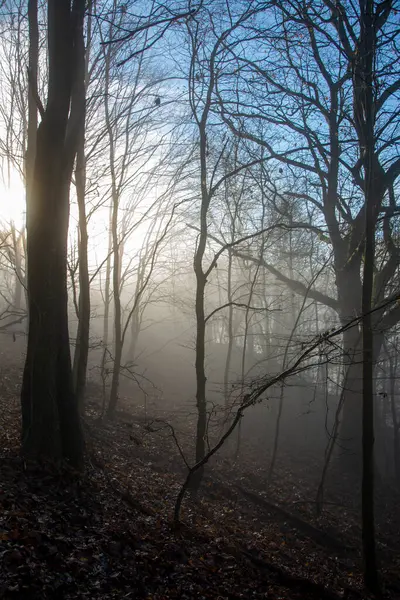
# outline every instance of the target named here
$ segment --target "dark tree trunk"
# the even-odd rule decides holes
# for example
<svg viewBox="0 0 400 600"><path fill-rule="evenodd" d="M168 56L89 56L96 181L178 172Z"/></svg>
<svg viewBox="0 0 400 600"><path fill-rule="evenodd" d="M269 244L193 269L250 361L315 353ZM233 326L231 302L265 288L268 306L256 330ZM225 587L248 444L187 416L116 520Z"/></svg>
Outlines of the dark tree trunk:
<svg viewBox="0 0 400 600"><path fill-rule="evenodd" d="M111 75L110 71L112 46L108 46L105 56L105 86L104 90L105 100L105 115L109 144L109 158L111 182L110 232L109 240L112 250L112 255L107 263L107 271L110 270L106 277L106 296L105 303L109 302L111 282L111 258L112 260L112 286L114 310L114 340L113 365L110 395L106 414L111 420L115 414L118 401L119 383L122 355L123 342L122 337L122 313L120 295L121 249L118 233L118 223L120 196L120 188L116 168L116 144L112 118L109 105L109 94ZM112 26L110 26L110 40L112 37ZM108 316L109 305L106 309Z"/></svg>
<svg viewBox="0 0 400 600"><path fill-rule="evenodd" d="M89 346L90 322L90 285L88 261L88 233L85 201L86 197L86 169L85 140L86 92L89 75L89 54L91 38L91 17L89 13L87 28L87 41L86 54L83 48L80 56L81 63L80 68L84 70L84 78L80 78L75 87L76 100L81 106L82 120L78 140L75 174L77 199L79 214L79 238L78 245L79 267L79 317L73 367L73 376L74 388L80 412L83 414ZM90 1L87 8L90 14L92 2Z"/></svg>
<svg viewBox="0 0 400 600"><path fill-rule="evenodd" d="M69 0L48 0L48 15L49 80L47 105L37 132L36 156L31 189L27 204L27 275L29 306L29 324L28 343L21 396L23 423L22 433L23 449L29 458L66 459L75 467L81 467L83 456L83 441L77 404L73 389L68 324L67 261L67 240L69 216L69 188L76 148L76 128L79 118L70 108L74 79L79 74L77 58L79 37L83 35L84 0L75 0L72 11Z"/></svg>
<svg viewBox="0 0 400 600"><path fill-rule="evenodd" d="M106 264L105 282L104 301L103 328L103 334L102 343L103 349L100 369L101 377L103 384L102 413L102 417L105 417L107 398L107 387L108 371L107 364L109 356L109 327L110 307L111 297L110 293L111 273L112 236L112 203L110 207L108 223L108 250Z"/></svg>
<svg viewBox="0 0 400 600"><path fill-rule="evenodd" d="M112 378L109 403L107 411L107 417L113 418L116 411L118 400L119 382L121 366L123 345L122 332L122 314L120 294L120 283L121 261L120 248L118 236L118 222L119 200L118 194L116 190L115 175L112 175L113 183L113 194L112 233L113 255L113 271L112 275L113 287L114 311L114 350ZM114 162L114 156L111 161Z"/></svg>
<svg viewBox="0 0 400 600"><path fill-rule="evenodd" d="M395 358L390 352L386 344L384 344L386 357L389 364L389 399L390 411L393 427L393 450L392 461L394 469L394 472L397 484L400 485L400 436L399 421L397 413L396 400L396 378L398 358L396 353ZM386 431L387 426L385 422L383 426ZM385 420L386 415L385 413L384 418Z"/></svg>
<svg viewBox="0 0 400 600"><path fill-rule="evenodd" d="M86 168L85 163L84 140L84 128L82 127L77 155L76 169L75 174L77 198L79 213L79 317L74 358L73 372L74 388L80 412L82 413L84 409L84 400L89 347L90 321L90 286L88 264L88 236L85 203Z"/></svg>
<svg viewBox="0 0 400 600"><path fill-rule="evenodd" d="M25 155L25 190L27 210L27 214L26 219L28 219L28 208L30 202L36 151L37 128L38 124L37 112L38 112L36 96L38 73L39 40L38 23L38 4L37 0L29 0L28 5L29 41L28 70L28 116L27 139L27 147ZM24 238L25 266L25 301L27 310L29 311L29 302L27 288L27 266L28 260L26 242ZM24 428L24 423L28 415L25 415L25 408L22 404L22 423ZM29 322L27 322L26 330L28 330Z"/></svg>
<svg viewBox="0 0 400 600"><path fill-rule="evenodd" d="M196 390L197 422L195 456L196 465L205 457L205 441L207 430L207 412L205 358L205 337L206 331L205 308L205 290L207 282L207 278L203 268L203 260L206 246L208 229L207 215L211 199L207 187L207 152L206 121L208 112L204 111L202 119L199 125L200 143L200 165L201 187L200 230L197 248L194 258L194 269L196 280L195 312L196 320L196 354L195 358ZM191 483L192 490L196 492L200 486L204 470L202 465L195 473Z"/></svg>
<svg viewBox="0 0 400 600"><path fill-rule="evenodd" d="M225 424L224 428L227 429L228 425L229 401L230 394L229 385L231 361L233 346L233 307L231 303L228 309L227 338L228 336L227 352L224 371L224 392ZM230 303L233 301L232 288L232 262L233 260L231 251L228 253L227 294L227 301Z"/></svg>
<svg viewBox="0 0 400 600"><path fill-rule="evenodd" d="M206 418L206 386L205 363L205 326L204 303L205 279L204 274L200 273L197 280L196 301L196 317L197 321L196 338L196 358L195 362L196 378L196 400L198 415L197 424L196 447L196 463L200 461L204 456L205 452Z"/></svg>
<svg viewBox="0 0 400 600"><path fill-rule="evenodd" d="M38 19L37 10L38 12L37 0L29 0L28 5L29 35L28 86L28 117L27 148L25 158L25 179L27 203L29 203L30 192L33 180L33 174L36 150L37 126L37 103L36 98L38 71L39 38L38 25Z"/></svg>
<svg viewBox="0 0 400 600"><path fill-rule="evenodd" d="M373 300L375 245L376 202L377 194L375 188L375 150L374 85L373 74L376 43L376 30L373 0L361 0L360 5L361 10L360 21L360 53L355 59L354 71L355 87L354 113L360 141L360 153L363 160L365 184L365 236L362 299L362 320L363 342L362 348L363 368L362 455L363 459L362 480L362 530L364 573L364 580L368 589L375 593L379 592L379 586L376 556L374 516L374 384L373 380L374 366L373 352L374 348L373 319L371 313Z"/></svg>

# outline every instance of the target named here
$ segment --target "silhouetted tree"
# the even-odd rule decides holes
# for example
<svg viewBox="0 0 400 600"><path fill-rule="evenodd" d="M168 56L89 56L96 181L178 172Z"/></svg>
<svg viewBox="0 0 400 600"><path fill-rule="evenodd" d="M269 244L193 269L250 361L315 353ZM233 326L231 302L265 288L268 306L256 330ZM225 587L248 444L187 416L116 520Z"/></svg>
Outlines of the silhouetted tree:
<svg viewBox="0 0 400 600"><path fill-rule="evenodd" d="M47 100L37 132L35 159L31 193L27 199L27 276L29 311L29 323L28 344L21 395L22 411L22 440L24 453L31 458L66 459L76 468L82 465L83 443L78 406L73 387L68 325L67 262L67 239L69 216L69 194L71 177L78 144L78 137L84 115L82 94L84 71L84 41L83 32L85 0L49 0L47 16L48 61L49 66ZM30 5L31 12L35 12L35 4Z"/></svg>

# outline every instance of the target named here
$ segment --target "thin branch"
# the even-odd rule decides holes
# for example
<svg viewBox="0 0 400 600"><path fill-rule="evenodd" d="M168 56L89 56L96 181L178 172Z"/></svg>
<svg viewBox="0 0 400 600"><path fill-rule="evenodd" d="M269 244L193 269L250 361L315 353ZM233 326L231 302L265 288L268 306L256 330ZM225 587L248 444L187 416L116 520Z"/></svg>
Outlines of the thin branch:
<svg viewBox="0 0 400 600"><path fill-rule="evenodd" d="M210 319L218 312L230 306L233 306L246 309L247 310L252 310L260 312L278 312L283 309L270 309L266 307L249 306L249 305L244 303L240 303L232 301L224 304L220 306L215 309L205 318L204 322L207 323L209 319Z"/></svg>

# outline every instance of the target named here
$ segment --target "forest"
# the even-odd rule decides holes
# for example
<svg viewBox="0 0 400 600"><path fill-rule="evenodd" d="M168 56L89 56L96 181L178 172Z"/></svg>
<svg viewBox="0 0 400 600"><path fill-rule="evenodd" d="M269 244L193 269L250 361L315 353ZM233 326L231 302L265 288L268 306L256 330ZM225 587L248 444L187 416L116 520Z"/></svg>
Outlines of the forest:
<svg viewBox="0 0 400 600"><path fill-rule="evenodd" d="M400 0L0 0L0 599L190 599L349 600L400 597Z"/></svg>

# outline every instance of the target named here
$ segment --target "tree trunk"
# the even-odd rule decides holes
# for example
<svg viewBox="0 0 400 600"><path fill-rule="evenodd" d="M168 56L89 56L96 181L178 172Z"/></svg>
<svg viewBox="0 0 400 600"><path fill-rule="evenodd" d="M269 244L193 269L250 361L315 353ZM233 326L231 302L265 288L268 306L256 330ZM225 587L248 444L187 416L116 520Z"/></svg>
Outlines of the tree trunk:
<svg viewBox="0 0 400 600"><path fill-rule="evenodd" d="M113 418L117 407L119 382L122 356L122 316L120 294L120 283L121 259L118 236L118 220L119 200L114 181L113 184L113 202L112 225L113 263L113 271L112 275L113 287L114 309L114 350L112 378L109 404L107 414L108 418ZM112 144L110 150L112 153Z"/></svg>
<svg viewBox="0 0 400 600"><path fill-rule="evenodd" d="M37 104L36 99L38 72L39 39L38 24L38 0L29 0L28 5L29 35L28 84L28 117L27 148L25 158L25 180L27 204L30 202L30 194L33 181L33 175L36 151L37 129Z"/></svg>
<svg viewBox="0 0 400 600"><path fill-rule="evenodd" d="M122 357L122 316L120 296L121 252L118 236L118 223L120 196L120 187L117 180L116 163L116 147L115 132L113 128L113 120L110 110L109 102L111 53L111 45L109 45L105 54L105 77L104 90L105 104L104 102L106 125L109 144L109 158L111 181L110 233L110 241L112 245L112 286L114 305L114 350L112 378L109 401L107 409L107 418L113 418L117 407L120 370ZM112 36L112 25L110 25L110 40ZM107 279L110 286L110 276L108 275ZM114 9L116 9L116 2L114 2Z"/></svg>
<svg viewBox="0 0 400 600"><path fill-rule="evenodd" d="M79 240L78 244L79 262L79 316L74 359L73 372L74 388L80 412L83 414L89 346L90 322L90 287L88 263L88 236L85 203L86 172L84 144L84 128L82 127L77 155L75 174L77 199L79 214Z"/></svg>
<svg viewBox="0 0 400 600"><path fill-rule="evenodd" d="M207 279L203 269L203 261L206 245L208 229L207 222L207 215L210 202L210 198L207 187L207 158L206 121L204 115L199 127L200 139L200 166L201 188L200 229L198 244L194 259L194 269L196 280L195 314L196 318L196 354L195 361L196 383L197 426L196 437L195 462L199 463L205 456L205 443L207 424L206 377L205 370L205 335L206 331L205 310L205 290ZM202 480L204 467L203 466L196 471L191 484L193 491L197 491Z"/></svg>
<svg viewBox="0 0 400 600"><path fill-rule="evenodd" d="M28 207L31 202L32 189L36 150L37 136L37 128L38 124L36 95L38 74L39 41L38 20L38 0L29 0L28 5L29 41L28 68L28 115L27 138L27 145L24 168L25 174L25 190L27 211L26 218L26 223L28 219ZM25 245L24 249L25 257L25 293L26 307L29 312L29 302L27 288L27 280L28 258L26 239L24 239ZM24 414L26 407L22 403L22 423L24 428L25 417L29 419L29 415ZM28 334L29 323L29 313L26 331Z"/></svg>
<svg viewBox="0 0 400 600"><path fill-rule="evenodd" d="M52 119L43 121L38 133L37 154L32 194L32 204L28 212L27 229L29 312L29 329L27 354L23 378L22 399L24 420L23 425L23 447L26 454L32 457L68 458L75 467L80 465L82 458L82 440L76 399L73 391L68 326L67 269L66 265L67 249L69 179L62 175L59 157L64 148L55 139Z"/></svg>
<svg viewBox="0 0 400 600"><path fill-rule="evenodd" d="M267 479L268 485L270 485L274 471L278 449L280 433L280 428L283 409L284 401L284 380L280 384L280 392L278 412L275 427L273 448L271 458ZM293 325L288 339L286 344L282 364L282 372L287 369L289 356L289 352L292 341L305 307L307 296L304 296L303 301Z"/></svg>
<svg viewBox="0 0 400 600"><path fill-rule="evenodd" d="M49 0L48 7L49 82L47 106L37 132L36 157L32 180L32 187L27 204L27 255L28 263L27 276L29 303L29 324L28 343L21 396L22 412L22 439L24 452L29 458L66 459L75 467L81 467L83 458L83 440L77 403L73 390L68 324L67 257L67 245L69 214L69 188L76 148L73 123L69 121L73 77L79 75L73 68L78 50L79 36L83 35L84 2L76 1L72 12L69 0Z"/></svg>
<svg viewBox="0 0 400 600"><path fill-rule="evenodd" d="M204 309L204 298L206 279L202 271L201 262L198 255L195 264L197 284L195 308L196 314L196 356L195 361L196 383L197 428L196 435L195 462L198 463L204 458L205 452L205 441L207 420L206 415L206 386L205 363L205 333L206 327ZM193 490L197 490L200 484L203 474L203 466L196 473L192 481Z"/></svg>
<svg viewBox="0 0 400 600"><path fill-rule="evenodd" d="M233 346L233 307L231 303L228 308L228 316L227 333L228 337L227 352L224 370L224 407L225 411L224 420L225 424L224 429L228 428L229 418L228 420L229 408L229 402L230 394L229 385L231 361ZM229 304L233 301L232 288L232 262L233 258L231 252L228 252L228 257L227 290L227 300Z"/></svg>
<svg viewBox="0 0 400 600"><path fill-rule="evenodd" d="M87 29L87 43L85 61L85 70L84 79L81 83L80 96L82 116L82 124L79 134L75 172L76 190L79 215L79 240L78 245L79 267L79 317L73 368L73 376L74 388L80 412L84 412L84 400L89 347L90 321L90 285L88 261L88 234L85 201L86 193L86 167L85 144L85 128L86 104L85 100L89 74L89 53L91 37L91 1L88 5L89 15Z"/></svg>
<svg viewBox="0 0 400 600"><path fill-rule="evenodd" d="M147 261L146 259L147 255L147 250L144 256L140 255L138 268L137 279L135 287L134 302L135 307L130 317L131 318L130 333L130 342L128 354L128 360L134 363L136 355L136 351L140 333L142 316L140 304L137 300L141 295L141 290L143 290L146 284L144 280Z"/></svg>
<svg viewBox="0 0 400 600"><path fill-rule="evenodd" d="M104 301L103 330L102 342L103 348L100 371L103 384L103 403L102 414L105 415L106 399L106 388L107 372L106 368L108 352L109 328L110 304L111 265L112 243L112 205L110 205L108 235L108 244L106 266Z"/></svg>
<svg viewBox="0 0 400 600"><path fill-rule="evenodd" d="M383 411L382 420L383 434L386 439L388 428L386 423L386 419L390 412L390 415L392 420L393 430L393 434L390 464L390 472L392 473L394 468L394 473L397 484L400 485L400 436L399 421L397 413L396 400L396 376L398 364L397 353L397 345L393 345L392 354L384 341L385 356L389 367L389 375L388 379L389 383L388 388L388 404L387 409ZM385 400L385 396L384 394L383 400Z"/></svg>
<svg viewBox="0 0 400 600"><path fill-rule="evenodd" d="M128 355L128 361L134 363L135 359L138 340L140 331L139 327L138 318L138 311L134 311L132 318L131 326L130 331L130 339Z"/></svg>
<svg viewBox="0 0 400 600"><path fill-rule="evenodd" d="M363 459L362 480L362 530L364 573L364 580L368 589L375 593L379 592L379 586L376 556L374 516L374 383L373 379L374 367L374 359L373 354L374 346L373 319L371 313L373 298L375 246L375 205L376 199L374 175L375 149L373 97L374 89L373 74L376 40L374 6L373 0L364 0L361 4L360 55L355 60L355 85L360 94L360 100L355 99L355 116L360 132L360 151L364 165L365 187L365 242L362 297L363 369L362 455Z"/></svg>

